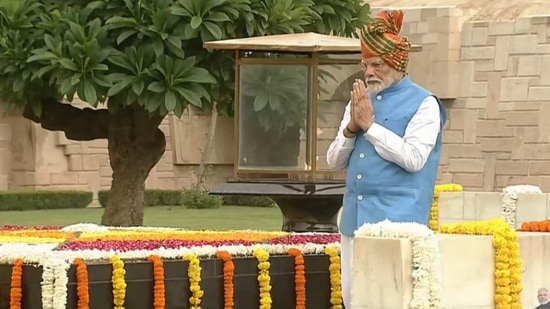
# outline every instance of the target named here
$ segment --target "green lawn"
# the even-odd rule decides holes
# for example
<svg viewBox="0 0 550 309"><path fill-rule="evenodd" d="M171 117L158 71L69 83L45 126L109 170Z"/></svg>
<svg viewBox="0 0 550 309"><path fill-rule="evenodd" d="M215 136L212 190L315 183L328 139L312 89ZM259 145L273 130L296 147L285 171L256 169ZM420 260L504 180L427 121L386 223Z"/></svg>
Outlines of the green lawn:
<svg viewBox="0 0 550 309"><path fill-rule="evenodd" d="M214 229L218 230L229 229L239 229L280 230L282 223L282 216L278 208L249 207L237 206L223 206L218 209L186 209L182 207L146 207L144 225L149 226L179 227L191 229ZM103 209L74 209L29 211L0 211L0 225L68 225L76 223L99 223Z"/></svg>

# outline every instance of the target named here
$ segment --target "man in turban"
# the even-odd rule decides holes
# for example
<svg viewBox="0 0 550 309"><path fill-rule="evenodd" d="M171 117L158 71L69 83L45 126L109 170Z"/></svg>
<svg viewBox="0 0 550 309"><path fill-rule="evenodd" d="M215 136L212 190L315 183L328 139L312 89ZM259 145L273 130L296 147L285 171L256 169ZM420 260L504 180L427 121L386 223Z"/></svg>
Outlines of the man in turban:
<svg viewBox="0 0 550 309"><path fill-rule="evenodd" d="M342 282L345 307L350 309L352 248L354 232L365 223L375 223L387 220L394 222L414 222L427 225L429 217L440 156L442 128L446 120L446 112L440 101L427 90L412 82L406 71L409 59L410 41L400 35L404 12L400 11L382 11L361 31L361 66L364 71L365 80L356 80L350 93L351 99L345 110L337 135L327 151L327 162L333 170L346 170L346 189L340 221L341 244Z"/></svg>

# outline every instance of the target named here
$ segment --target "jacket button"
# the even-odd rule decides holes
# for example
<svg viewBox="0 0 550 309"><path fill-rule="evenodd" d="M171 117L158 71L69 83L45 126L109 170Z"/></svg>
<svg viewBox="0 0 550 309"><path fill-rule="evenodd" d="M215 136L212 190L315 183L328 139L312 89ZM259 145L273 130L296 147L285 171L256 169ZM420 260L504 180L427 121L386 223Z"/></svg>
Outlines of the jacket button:
<svg viewBox="0 0 550 309"><path fill-rule="evenodd" d="M375 98L379 101L383 98L381 97L383 96L379 95Z"/></svg>
<svg viewBox="0 0 550 309"><path fill-rule="evenodd" d="M360 158L364 158L365 156L365 154L364 153L360 153L359 156Z"/></svg>
<svg viewBox="0 0 550 309"><path fill-rule="evenodd" d="M363 198L363 196L362 195L358 195L357 198L358 200L362 200Z"/></svg>
<svg viewBox="0 0 550 309"><path fill-rule="evenodd" d="M362 175L360 174L358 174L357 177L357 179L360 179L358 180L362 179Z"/></svg>

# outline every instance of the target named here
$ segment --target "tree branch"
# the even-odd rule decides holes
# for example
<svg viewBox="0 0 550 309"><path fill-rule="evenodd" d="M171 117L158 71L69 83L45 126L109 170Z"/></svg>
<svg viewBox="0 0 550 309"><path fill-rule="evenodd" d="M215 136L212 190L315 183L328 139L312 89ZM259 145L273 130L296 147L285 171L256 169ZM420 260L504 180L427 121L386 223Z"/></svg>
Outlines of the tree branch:
<svg viewBox="0 0 550 309"><path fill-rule="evenodd" d="M63 131L68 139L79 141L86 141L98 139L104 139L108 138L109 126L109 113L106 109L96 110L89 108L80 109L69 104L61 103L53 99L43 99L41 103L42 105L42 113L40 117L36 116L33 112L30 106L26 107L23 113L24 117L36 123L40 123L42 128L52 131Z"/></svg>

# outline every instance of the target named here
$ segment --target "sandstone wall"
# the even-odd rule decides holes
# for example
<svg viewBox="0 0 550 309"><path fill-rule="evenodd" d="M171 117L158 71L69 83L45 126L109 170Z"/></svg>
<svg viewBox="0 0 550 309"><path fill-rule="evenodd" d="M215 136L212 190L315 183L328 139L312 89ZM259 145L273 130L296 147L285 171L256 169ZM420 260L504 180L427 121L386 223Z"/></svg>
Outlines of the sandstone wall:
<svg viewBox="0 0 550 309"><path fill-rule="evenodd" d="M424 45L424 51L412 56L411 75L421 85L443 98L448 110L449 120L444 133L444 144L438 181L462 183L466 190L487 191L496 191L508 185L527 183L540 186L545 191L550 190L550 146L549 142L550 92L550 22L548 16L520 17L513 21L469 22L468 12L452 7L406 9L404 31L414 43Z"/></svg>
<svg viewBox="0 0 550 309"><path fill-rule="evenodd" d="M550 20L548 16L520 17L513 21L471 21L470 11L454 7L419 8L404 8L406 12L403 31L413 43L423 45L423 51L411 55L410 74L416 82L432 91L443 100L448 109L449 120L444 132L444 146L438 178L440 182L458 182L467 190L484 191L497 191L508 185L527 183L539 186L546 192L550 191ZM97 190L110 188L111 172L107 154L106 141L79 142L67 141L61 132L49 132L23 119L15 117L4 117L0 122L0 181L0 189L41 189L72 188ZM208 116L190 112L181 119L167 117L160 127L166 133L167 151L148 179L146 187L172 189L186 187L193 183L208 125ZM209 159L211 166L209 184L214 185L232 176L233 142L232 120L220 118L213 155ZM318 132L320 153L316 159L321 169L326 169L324 152L333 137L348 96L346 88L352 85L348 79L339 85L334 85L333 103L327 111L327 122L321 123Z"/></svg>

